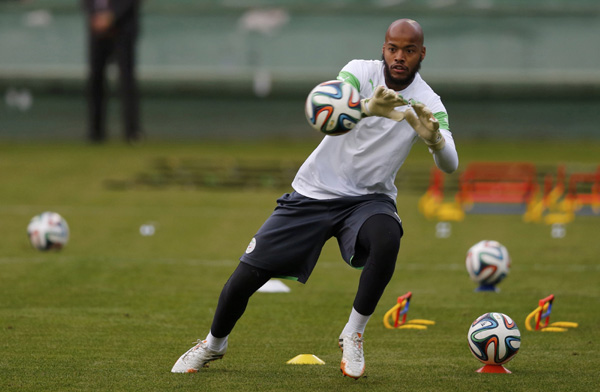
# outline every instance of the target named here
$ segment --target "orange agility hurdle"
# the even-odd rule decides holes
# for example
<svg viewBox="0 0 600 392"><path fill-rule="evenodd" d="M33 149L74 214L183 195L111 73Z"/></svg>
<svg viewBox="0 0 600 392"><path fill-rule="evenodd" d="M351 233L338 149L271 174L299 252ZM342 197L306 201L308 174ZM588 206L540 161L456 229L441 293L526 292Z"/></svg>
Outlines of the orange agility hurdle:
<svg viewBox="0 0 600 392"><path fill-rule="evenodd" d="M421 329L419 330L427 329L427 325L433 325L436 323L430 320L416 319L407 321L407 315L409 308L410 302L412 295L411 291L397 298L397 304L392 307L384 316L383 321L385 327L389 329ZM389 322L392 320L393 324ZM402 319L399 317L402 316Z"/></svg>
<svg viewBox="0 0 600 392"><path fill-rule="evenodd" d="M528 315L525 321L526 329L530 331L538 330L546 332L564 332L568 330L568 328L574 328L578 327L578 323L563 321L549 324L550 316L554 299L554 295L552 294L547 297L539 300L537 308ZM531 322L535 317L535 327L532 327Z"/></svg>

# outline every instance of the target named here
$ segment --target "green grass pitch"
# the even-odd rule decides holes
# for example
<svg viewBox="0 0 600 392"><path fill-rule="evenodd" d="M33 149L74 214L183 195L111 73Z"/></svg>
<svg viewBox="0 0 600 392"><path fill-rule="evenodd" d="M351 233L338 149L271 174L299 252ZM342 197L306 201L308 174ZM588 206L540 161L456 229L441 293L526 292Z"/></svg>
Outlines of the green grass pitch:
<svg viewBox="0 0 600 392"><path fill-rule="evenodd" d="M133 149L119 144L92 146L77 144L0 144L0 391L328 391L597 391L600 331L600 264L599 217L579 217L567 226L566 238L551 239L549 226L525 223L517 215L468 215L464 222L454 224L451 238L435 239L434 225L417 212L418 191L399 191L398 208L405 230L396 272L367 328L365 336L366 378L356 381L341 376L337 338L350 312L359 273L343 264L334 241L328 243L307 285L286 281L292 292L285 294L257 293L231 336L228 355L195 375L170 374L174 361L209 329L219 292L250 239L275 206L275 201L288 187L207 188L184 182L155 186L136 179L153 177L152 162L242 159L246 161L303 161L316 143L197 143L181 144L148 144ZM508 365L511 375L478 374L474 371L482 366L469 352L466 336L471 321L488 311L505 312L517 322L522 334L522 349ZM561 162L588 167L597 166L600 149L596 143L532 144L458 143L462 168L473 160L520 160L548 166ZM513 261L510 275L500 285L501 293L476 293L463 265L467 249L480 239L495 239L507 246ZM29 218L45 210L57 211L67 219L71 229L70 243L60 252L38 252L30 247L25 232ZM576 321L580 327L564 333L527 332L524 319L549 293L556 296L551 321ZM435 320L436 324L424 331L384 329L382 317L407 290L413 293L409 317ZM433 164L424 148L415 147L405 167L426 170ZM326 362L324 366L286 365L286 361L299 354L315 354ZM153 224L157 230L153 236L140 236L139 227L144 224Z"/></svg>

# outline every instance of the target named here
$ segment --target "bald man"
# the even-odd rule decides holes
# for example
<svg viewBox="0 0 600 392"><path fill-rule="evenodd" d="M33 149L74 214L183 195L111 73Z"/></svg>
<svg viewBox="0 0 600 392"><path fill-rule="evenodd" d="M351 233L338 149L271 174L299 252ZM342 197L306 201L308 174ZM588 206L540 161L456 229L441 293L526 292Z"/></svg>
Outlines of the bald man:
<svg viewBox="0 0 600 392"><path fill-rule="evenodd" d="M402 222L397 214L395 177L414 144L422 141L429 150L437 167L447 173L453 173L458 168L458 157L448 124L448 116L440 99L420 76L418 71L426 53L422 29L416 21L401 19L392 23L387 30L382 50L382 60L353 60L341 69L338 79L351 84L360 92L363 117L351 132L338 136L326 136L301 167L292 183L293 191L277 199L277 207L251 240L237 267L223 288L208 336L181 356L172 368L173 373L196 372L210 362L223 357L227 348L228 336L245 310L251 295L273 277L292 279L304 283L308 280L326 241L333 237L337 239L343 261L360 271L357 293L347 322L338 338L338 344L342 351L341 370L344 375L356 379L363 376L365 369L363 339L365 328L393 274L403 232Z"/></svg>

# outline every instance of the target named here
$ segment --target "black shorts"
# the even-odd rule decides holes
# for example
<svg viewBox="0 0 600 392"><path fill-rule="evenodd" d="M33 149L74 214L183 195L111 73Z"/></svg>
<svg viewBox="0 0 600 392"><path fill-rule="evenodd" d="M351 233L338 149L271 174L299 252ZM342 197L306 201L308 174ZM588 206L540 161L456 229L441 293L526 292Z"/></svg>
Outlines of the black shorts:
<svg viewBox="0 0 600 392"><path fill-rule="evenodd" d="M361 196L319 200L306 197L296 192L285 194L277 200L278 205L256 234L240 259L244 263L273 272L275 276L299 281L303 283L307 281L315 266L325 242L332 237L336 237L344 260L352 267L359 268L364 266L352 264L358 232L365 221L373 215L386 214L397 220L402 231L401 221L398 216L395 204L388 196L381 194L373 194Z"/></svg>

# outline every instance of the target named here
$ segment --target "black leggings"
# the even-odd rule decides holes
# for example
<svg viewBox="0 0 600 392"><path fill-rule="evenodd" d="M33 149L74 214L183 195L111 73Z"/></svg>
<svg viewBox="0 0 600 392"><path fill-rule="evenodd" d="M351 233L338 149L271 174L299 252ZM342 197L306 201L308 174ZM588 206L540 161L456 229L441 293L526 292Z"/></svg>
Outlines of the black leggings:
<svg viewBox="0 0 600 392"><path fill-rule="evenodd" d="M229 335L235 324L245 311L249 298L273 276L272 272L251 266L241 261L238 266L224 286L221 292L211 328L212 335L219 338Z"/></svg>
<svg viewBox="0 0 600 392"><path fill-rule="evenodd" d="M401 227L394 217L383 214L379 214L371 217L364 223L359 232L353 261L353 265L364 265L360 278L358 289L353 306L356 311L363 315L369 315L373 314L385 288L393 276L397 257L399 250L402 233Z"/></svg>
<svg viewBox="0 0 600 392"><path fill-rule="evenodd" d="M402 234L402 230L396 219L384 214L379 214L371 217L364 223L358 234L355 255L353 261L354 265L364 265L353 306L360 314L371 315L374 311L376 306L393 274ZM246 308L250 297L273 276L272 272L251 266L245 263L240 263L225 285L220 295L217 307L211 328L212 335L219 338L229 335L238 320L243 314Z"/></svg>

